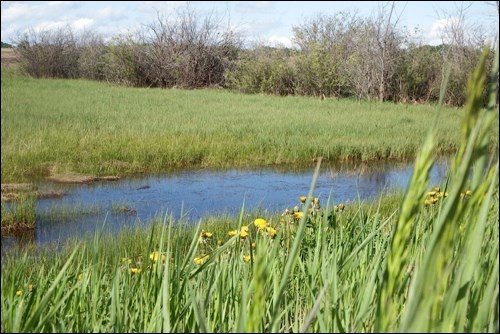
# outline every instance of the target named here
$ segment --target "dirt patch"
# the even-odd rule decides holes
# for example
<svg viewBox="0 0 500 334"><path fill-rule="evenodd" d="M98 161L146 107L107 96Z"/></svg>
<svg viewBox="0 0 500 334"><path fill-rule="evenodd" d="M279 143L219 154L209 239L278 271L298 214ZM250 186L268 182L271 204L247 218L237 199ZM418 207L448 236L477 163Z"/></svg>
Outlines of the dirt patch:
<svg viewBox="0 0 500 334"><path fill-rule="evenodd" d="M1 235L22 235L29 231L34 231L35 227L35 226L31 224L21 223L16 223L16 224L4 226L1 227Z"/></svg>
<svg viewBox="0 0 500 334"><path fill-rule="evenodd" d="M29 194L35 195L36 199L47 198L58 198L62 197L66 194L61 191L50 190L48 191L38 191L36 186L30 183L12 183L8 184L1 184L1 202L13 202L19 200L20 197Z"/></svg>
<svg viewBox="0 0 500 334"><path fill-rule="evenodd" d="M104 176L100 177L84 175L74 174L66 174L64 175L54 175L46 178L49 180L57 183L74 184L88 184L93 183L97 181L115 181L121 178L117 176Z"/></svg>
<svg viewBox="0 0 500 334"><path fill-rule="evenodd" d="M16 54L13 49L9 48L2 48L1 51L1 64L7 66L16 64L20 61L19 60Z"/></svg>
<svg viewBox="0 0 500 334"><path fill-rule="evenodd" d="M32 191L38 189L33 184L29 183L10 183L6 184L1 184L1 191L2 193L7 192L23 192Z"/></svg>

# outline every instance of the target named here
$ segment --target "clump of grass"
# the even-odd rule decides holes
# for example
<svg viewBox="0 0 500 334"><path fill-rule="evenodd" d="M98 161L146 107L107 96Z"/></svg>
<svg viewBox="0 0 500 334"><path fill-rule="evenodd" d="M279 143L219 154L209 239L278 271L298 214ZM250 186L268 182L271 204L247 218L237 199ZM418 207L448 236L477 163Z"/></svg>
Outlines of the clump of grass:
<svg viewBox="0 0 500 334"><path fill-rule="evenodd" d="M1 229L2 235L15 234L22 233L26 231L34 230L36 221L35 219L36 207L36 196L32 193L20 193L12 203L1 202Z"/></svg>

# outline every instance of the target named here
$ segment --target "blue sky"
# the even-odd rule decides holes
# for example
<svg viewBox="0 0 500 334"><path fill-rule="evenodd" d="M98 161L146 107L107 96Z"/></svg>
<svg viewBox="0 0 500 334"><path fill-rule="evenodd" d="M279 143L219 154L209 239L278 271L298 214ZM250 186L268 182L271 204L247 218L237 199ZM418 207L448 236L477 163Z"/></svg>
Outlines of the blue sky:
<svg viewBox="0 0 500 334"><path fill-rule="evenodd" d="M5 42L12 42L16 36L29 28L38 29L50 28L69 24L76 32L86 29L92 29L106 37L115 36L121 33L133 32L144 24L154 22L157 10L167 15L178 7L186 6L187 1L1 1L1 39ZM372 1L190 1L189 6L202 14L214 11L230 19L231 24L238 28L248 41L257 40L272 45L279 43L286 46L292 46L292 28L319 13L332 14L344 10L357 11L362 18L374 15L382 2ZM498 35L498 16L496 7L484 1L470 2L438 1L397 1L396 12L401 13L400 24L412 29L418 26L426 43L440 44L440 31L451 20L461 5L467 7L467 23L477 26L492 40Z"/></svg>

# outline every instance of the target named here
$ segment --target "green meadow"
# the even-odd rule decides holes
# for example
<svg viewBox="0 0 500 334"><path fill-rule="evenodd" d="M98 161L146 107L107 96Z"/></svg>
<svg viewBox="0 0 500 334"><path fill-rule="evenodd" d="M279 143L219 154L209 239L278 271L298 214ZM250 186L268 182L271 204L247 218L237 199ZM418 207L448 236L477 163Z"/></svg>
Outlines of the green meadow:
<svg viewBox="0 0 500 334"><path fill-rule="evenodd" d="M131 88L108 85L107 83L78 80L34 79L19 75L11 68L2 68L1 116L2 182L28 181L32 178L72 172L94 175L129 175L135 173L159 172L182 168L204 168L259 167L269 165L314 165L313 161L319 157L325 162L387 160L413 160L430 126L434 122L437 107L429 105L399 105L391 103L359 102L352 100L325 100L303 97L282 97L234 93L226 90L209 89L193 90ZM443 108L438 124L436 155L447 155L456 150L459 136L459 121L463 112L459 109ZM491 149L498 148L498 130L491 135Z"/></svg>
<svg viewBox="0 0 500 334"><path fill-rule="evenodd" d="M499 332L499 228L498 153L498 124L497 85L489 86L487 108L481 108L486 78L498 79L498 50L491 75L487 72L484 57L470 82L467 105L459 110L426 106L416 106L237 94L221 90L155 90L118 87L86 81L34 80L2 70L2 180L16 181L68 171L101 175L161 171L171 168L261 166L271 164L316 164L308 195L290 201L290 210L269 215L241 210L240 217L205 217L193 226L164 216L149 228L129 228L116 235L99 234L82 240L72 239L58 252L52 249L24 250L2 259L1 332L491 332ZM326 161L391 159L414 161L414 170L405 193L387 194L370 203L336 203L334 198L315 198L314 191L321 164ZM451 167L446 181L439 186L429 184L429 172L438 155L451 155Z"/></svg>

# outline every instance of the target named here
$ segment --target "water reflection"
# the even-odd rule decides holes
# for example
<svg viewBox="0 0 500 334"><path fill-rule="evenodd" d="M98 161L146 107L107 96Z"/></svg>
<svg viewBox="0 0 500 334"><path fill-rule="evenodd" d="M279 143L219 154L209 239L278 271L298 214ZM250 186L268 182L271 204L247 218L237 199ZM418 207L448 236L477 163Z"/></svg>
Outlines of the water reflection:
<svg viewBox="0 0 500 334"><path fill-rule="evenodd" d="M244 202L245 210L261 209L271 213L283 210L296 204L298 197L308 193L313 174L314 167L290 170L276 169L213 171L206 170L184 171L166 174L123 179L115 182L96 183L89 185L58 185L44 181L37 183L39 190L52 189L65 191L66 195L58 199L40 199L37 204L37 225L34 238L37 245L66 240L70 236L80 236L87 232L94 233L106 220L105 228L110 231L118 231L124 226L135 224L146 224L152 218L159 215L171 214L178 220L181 216L190 221L195 221L207 214L238 214ZM324 202L331 194L336 203L353 201L373 198L385 190L404 189L409 181L413 166L406 164L385 164L375 164L343 165L339 166L329 165L322 166L314 194ZM448 167L448 161L437 162L431 172L431 186L439 184L444 180ZM17 242L14 237L2 238L2 250L10 247Z"/></svg>

